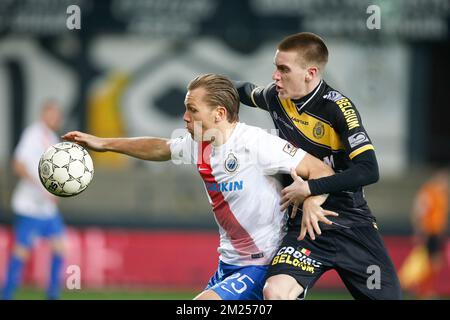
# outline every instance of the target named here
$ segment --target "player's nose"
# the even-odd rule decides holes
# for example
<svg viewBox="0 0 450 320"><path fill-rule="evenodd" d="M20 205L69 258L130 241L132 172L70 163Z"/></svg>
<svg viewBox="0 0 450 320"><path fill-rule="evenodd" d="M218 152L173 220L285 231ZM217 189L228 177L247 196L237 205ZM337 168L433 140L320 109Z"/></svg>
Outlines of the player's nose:
<svg viewBox="0 0 450 320"><path fill-rule="evenodd" d="M276 81L281 79L280 74L278 70L274 70L274 72L272 74L272 78L275 82Z"/></svg>
<svg viewBox="0 0 450 320"><path fill-rule="evenodd" d="M184 115L183 116L183 120L188 123L189 122L191 121L190 116L188 111L185 111Z"/></svg>

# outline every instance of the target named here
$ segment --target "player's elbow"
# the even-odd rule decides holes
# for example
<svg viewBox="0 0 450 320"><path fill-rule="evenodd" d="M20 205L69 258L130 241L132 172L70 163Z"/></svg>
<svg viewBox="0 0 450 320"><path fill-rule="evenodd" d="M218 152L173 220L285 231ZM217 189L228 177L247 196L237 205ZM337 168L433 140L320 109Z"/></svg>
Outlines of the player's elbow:
<svg viewBox="0 0 450 320"><path fill-rule="evenodd" d="M353 175L355 179L361 187L362 186L372 184L378 182L380 177L378 163L374 151L370 150L365 152L358 156L353 160L355 165L352 169Z"/></svg>
<svg viewBox="0 0 450 320"><path fill-rule="evenodd" d="M379 172L378 167L377 169L373 174L372 180L371 182L372 184L378 182L380 177L379 174Z"/></svg>
<svg viewBox="0 0 450 320"><path fill-rule="evenodd" d="M380 175L379 176L379 171L377 163L376 162L374 163L368 163L366 166L365 174L363 179L366 180L362 183L366 185L373 184L379 181Z"/></svg>

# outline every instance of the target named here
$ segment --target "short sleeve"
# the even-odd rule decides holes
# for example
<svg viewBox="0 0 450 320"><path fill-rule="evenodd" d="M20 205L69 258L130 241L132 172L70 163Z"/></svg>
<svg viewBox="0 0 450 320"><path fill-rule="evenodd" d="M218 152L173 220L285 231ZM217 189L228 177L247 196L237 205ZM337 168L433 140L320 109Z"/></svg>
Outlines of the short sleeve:
<svg viewBox="0 0 450 320"><path fill-rule="evenodd" d="M171 159L187 164L195 164L195 143L188 133L184 136L176 138L169 140L169 144L171 153Z"/></svg>
<svg viewBox="0 0 450 320"><path fill-rule="evenodd" d="M254 155L256 164L260 167L265 175L273 175L279 173L289 173L292 168L296 168L304 157L306 153L303 149L297 148L289 142L267 132L263 130L258 130L256 133L255 142L252 146L252 154Z"/></svg>

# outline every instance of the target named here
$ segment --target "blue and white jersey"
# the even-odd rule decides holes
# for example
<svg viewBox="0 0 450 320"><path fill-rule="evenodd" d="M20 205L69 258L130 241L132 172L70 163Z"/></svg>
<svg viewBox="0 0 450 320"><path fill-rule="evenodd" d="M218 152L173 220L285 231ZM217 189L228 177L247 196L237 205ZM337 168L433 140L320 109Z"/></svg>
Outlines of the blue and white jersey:
<svg viewBox="0 0 450 320"><path fill-rule="evenodd" d="M199 143L193 140L190 133L181 138L169 140L172 159L196 165L198 171L203 180L220 232L220 244L218 251L223 262L234 265L264 265L269 264L285 233L284 228L287 216L280 208L280 197L281 186L273 176L278 173L288 173L300 163L306 153L302 150L296 148L286 141L259 128L238 123L226 142L219 146L214 146L208 142Z"/></svg>
<svg viewBox="0 0 450 320"><path fill-rule="evenodd" d="M56 197L50 194L42 185L39 179L38 166L40 158L47 148L58 142L58 138L55 133L51 130L43 123L38 122L25 129L14 152L14 159L24 164L28 174L33 181L22 178L19 182L13 193L12 200L12 207L15 212L23 215L41 219L55 216L58 211L56 203L57 203Z"/></svg>

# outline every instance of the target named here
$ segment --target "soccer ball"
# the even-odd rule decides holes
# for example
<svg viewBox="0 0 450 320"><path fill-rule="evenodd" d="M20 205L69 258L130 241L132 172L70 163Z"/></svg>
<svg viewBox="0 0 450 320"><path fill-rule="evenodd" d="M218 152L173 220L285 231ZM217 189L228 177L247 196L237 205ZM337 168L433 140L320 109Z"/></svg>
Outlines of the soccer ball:
<svg viewBox="0 0 450 320"><path fill-rule="evenodd" d="M88 152L80 145L70 142L62 142L53 145L46 150L40 159L38 169L40 181L49 192L57 196L64 197L74 196L84 191L92 180L94 172L93 162Z"/></svg>

